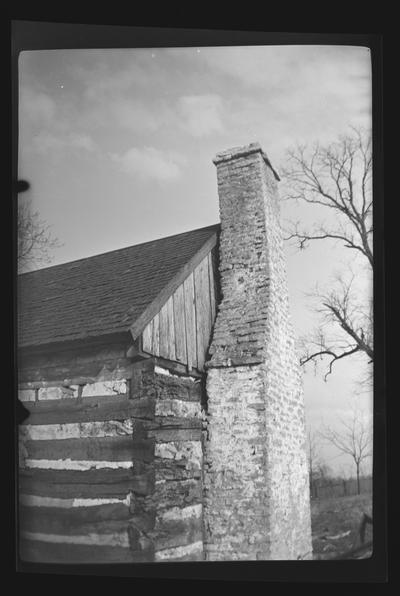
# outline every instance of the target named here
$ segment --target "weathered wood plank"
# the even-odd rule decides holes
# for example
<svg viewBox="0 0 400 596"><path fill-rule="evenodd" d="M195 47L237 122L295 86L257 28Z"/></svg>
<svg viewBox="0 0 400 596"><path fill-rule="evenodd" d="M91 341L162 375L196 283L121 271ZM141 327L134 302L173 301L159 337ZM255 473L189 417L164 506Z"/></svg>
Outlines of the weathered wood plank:
<svg viewBox="0 0 400 596"><path fill-rule="evenodd" d="M152 352L155 356L159 356L160 354L160 335L159 318L159 314L157 313L154 318L153 321L153 326L152 347Z"/></svg>
<svg viewBox="0 0 400 596"><path fill-rule="evenodd" d="M195 270L194 274L195 286L196 329L197 347L197 361L198 367L201 371L204 367L205 355L208 345L210 336L210 325L211 321L210 312L211 308L210 303L209 276L208 275L208 258L206 257L198 266Z"/></svg>
<svg viewBox="0 0 400 596"><path fill-rule="evenodd" d="M55 544L33 540L21 540L19 549L20 557L23 561L47 563L76 564L100 563L105 564L110 563L121 563L150 562L154 560L154 555L151 549L134 551L129 548L110 546L77 545L63 544Z"/></svg>
<svg viewBox="0 0 400 596"><path fill-rule="evenodd" d="M118 520L90 523L68 526L64 523L60 523L59 518L48 518L44 527L42 521L32 515L24 519L24 524L20 526L20 537L25 538L30 535L35 539L53 543L90 544L94 546L98 545L121 546L130 548L134 550L140 550L140 539L141 533L134 523L129 520L118 521ZM149 525L147 519L145 525Z"/></svg>
<svg viewBox="0 0 400 596"><path fill-rule="evenodd" d="M161 309L159 319L159 328L160 356L168 360L176 360L175 341L174 314L173 305L173 300L172 295Z"/></svg>
<svg viewBox="0 0 400 596"><path fill-rule="evenodd" d="M200 441L202 436L202 431L200 428L184 429L175 428L171 429L167 429L159 428L160 429L149 430L148 433L149 437L154 437L157 443L171 442L182 441Z"/></svg>
<svg viewBox="0 0 400 596"><path fill-rule="evenodd" d="M176 359L180 362L187 364L186 338L185 319L184 292L183 284L177 288L177 289L173 296L174 319L175 329L175 345Z"/></svg>
<svg viewBox="0 0 400 596"><path fill-rule="evenodd" d="M168 314L167 303L161 309L159 315L159 352L161 357L168 359L169 349L168 351L169 346L168 345L169 341L168 328Z"/></svg>
<svg viewBox="0 0 400 596"><path fill-rule="evenodd" d="M192 272L185 281L183 285L184 293L185 326L186 334L187 365L189 370L197 367L197 353L196 330L195 300L194 295L194 277Z"/></svg>
<svg viewBox="0 0 400 596"><path fill-rule="evenodd" d="M83 507L72 507L68 508L60 507L41 507L20 505L18 513L21 527L27 527L33 519L44 532L48 527L50 532L55 523L63 532L68 530L69 528L79 526L85 523L92 523L104 521L119 520L128 520L130 516L129 506L123 503L113 503Z"/></svg>
<svg viewBox="0 0 400 596"><path fill-rule="evenodd" d="M50 481L42 481L33 477L21 476L19 480L19 489L20 493L59 498L105 498L109 497L124 498L130 491L143 496L150 494L154 488L154 474L150 473L138 475L127 480L122 481L117 479L111 483L58 483ZM42 472L43 470L35 470L35 472ZM59 472L58 470L52 473Z"/></svg>
<svg viewBox="0 0 400 596"><path fill-rule="evenodd" d="M166 305L167 307L168 334L168 349L167 358L174 361L176 360L175 337L174 309L173 300L172 295L168 300Z"/></svg>
<svg viewBox="0 0 400 596"><path fill-rule="evenodd" d="M150 462L153 458L153 452L154 446L151 440L134 440L128 436L121 437L109 437L101 438L77 439L43 440L26 440L24 444L29 458L34 459L61 460L59 459L109 461L113 462L135 460Z"/></svg>
<svg viewBox="0 0 400 596"><path fill-rule="evenodd" d="M154 421L148 423L147 427L150 432L150 430L175 429L202 429L203 423L200 418L192 417L164 416L156 416Z"/></svg>
<svg viewBox="0 0 400 596"><path fill-rule="evenodd" d="M93 469L84 471L74 470L19 469L19 478L28 481L32 480L47 484L52 484L64 486L67 491L69 485L81 485L85 484L92 485L110 485L110 491L114 485L117 486L124 483L135 482L136 478L142 475L151 474L152 470L150 466L141 462L133 462L132 468L126 469Z"/></svg>
<svg viewBox="0 0 400 596"><path fill-rule="evenodd" d="M66 354L50 353L43 356L21 358L18 364L18 378L21 388L37 388L52 385L72 385L122 378L130 378L132 363L126 356L128 345L123 348L113 349L104 349L98 352L89 350L73 352Z"/></svg>
<svg viewBox="0 0 400 596"><path fill-rule="evenodd" d="M30 411L30 416L25 420L23 424L35 425L40 424L54 424L111 420L122 420L130 417L152 419L156 402L152 398L134 399L128 399L127 396L100 396L98 397L90 397L79 400L75 399L54 400L50 400L42 402L25 402L25 407Z"/></svg>
<svg viewBox="0 0 400 596"><path fill-rule="evenodd" d="M182 267L178 273L163 289L141 315L132 325L130 329L132 334L133 338L137 338L141 333L146 324L153 318L155 314L159 312L162 306L167 300L194 269L201 260L210 252L217 242L217 232L215 231L212 235L188 262Z"/></svg>
<svg viewBox="0 0 400 596"><path fill-rule="evenodd" d="M153 327L153 321L152 322L151 320L145 328L142 334L142 348L144 352L151 354L153 353L152 345Z"/></svg>
<svg viewBox="0 0 400 596"><path fill-rule="evenodd" d="M94 522L88 522L69 526L64 522L55 517L47 517L45 526L40 522L43 520L35 516L26 514L20 526L21 532L30 532L52 534L58 534L68 536L95 534L107 534L128 532L129 520L117 520Z"/></svg>
<svg viewBox="0 0 400 596"><path fill-rule="evenodd" d="M215 320L216 314L216 301L215 288L215 284L212 255L211 251L208 255L208 266L209 278L210 300L210 306L211 324L211 328L213 325Z"/></svg>

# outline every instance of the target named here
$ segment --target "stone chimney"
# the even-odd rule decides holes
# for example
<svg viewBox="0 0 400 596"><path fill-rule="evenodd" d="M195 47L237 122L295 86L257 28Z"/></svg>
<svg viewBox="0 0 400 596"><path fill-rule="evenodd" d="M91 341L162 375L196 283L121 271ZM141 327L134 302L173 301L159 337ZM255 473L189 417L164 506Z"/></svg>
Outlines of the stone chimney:
<svg viewBox="0 0 400 596"><path fill-rule="evenodd" d="M208 431L205 446L204 491L204 510L205 546L207 560L265 560L311 558L311 530L308 473L305 442L304 406L300 373L290 318L282 237L279 219L278 176L258 143L218 153L214 161L217 171L221 224L220 247L221 302L219 306L207 365Z"/></svg>

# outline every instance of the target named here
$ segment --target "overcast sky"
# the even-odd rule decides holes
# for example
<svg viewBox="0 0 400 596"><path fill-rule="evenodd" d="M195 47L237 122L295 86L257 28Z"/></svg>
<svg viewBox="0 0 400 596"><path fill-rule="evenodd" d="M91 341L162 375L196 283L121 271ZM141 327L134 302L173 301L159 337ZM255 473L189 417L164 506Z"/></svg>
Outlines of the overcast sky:
<svg viewBox="0 0 400 596"><path fill-rule="evenodd" d="M243 47L95 50L62 50L22 52L19 59L20 102L19 121L19 177L29 181L32 187L24 196L51 226L53 233L63 244L54 254L53 265L216 223L219 219L216 174L212 159L219 150L259 141L277 171L285 164L285 150L297 143L330 142L353 126L371 127L371 69L369 48L344 46L253 46ZM299 336L315 325L316 320L303 293L312 291L316 282L324 286L349 260L348 250L320 244L300 253L287 246L287 269L293 321ZM307 419L315 428L322 419L332 424L337 414L345 415L365 366L365 359L339 362L326 384L311 371L305 373L304 384ZM282 219L299 218L311 225L316 214L282 202ZM351 462L345 458L337 458L335 450L325 447L323 452L328 464L338 470ZM366 413L371 412L372 396L363 393L361 404ZM361 273L361 263L354 261L353 266Z"/></svg>

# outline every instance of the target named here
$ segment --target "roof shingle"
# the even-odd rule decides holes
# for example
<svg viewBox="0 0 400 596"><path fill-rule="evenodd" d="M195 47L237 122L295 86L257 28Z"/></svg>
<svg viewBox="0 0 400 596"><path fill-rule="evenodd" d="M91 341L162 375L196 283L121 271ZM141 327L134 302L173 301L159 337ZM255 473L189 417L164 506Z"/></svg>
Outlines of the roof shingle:
<svg viewBox="0 0 400 596"><path fill-rule="evenodd" d="M18 347L26 347L95 337L127 331L172 278L188 263L219 228L219 224L199 229L47 268L18 275Z"/></svg>

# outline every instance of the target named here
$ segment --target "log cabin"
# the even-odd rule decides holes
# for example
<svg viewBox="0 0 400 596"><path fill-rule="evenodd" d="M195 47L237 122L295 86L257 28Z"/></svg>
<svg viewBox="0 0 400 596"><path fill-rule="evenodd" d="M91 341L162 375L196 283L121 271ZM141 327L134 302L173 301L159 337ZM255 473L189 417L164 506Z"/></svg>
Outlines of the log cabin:
<svg viewBox="0 0 400 596"><path fill-rule="evenodd" d="M306 558L311 542L303 399L290 322L277 198L277 175L258 143L220 153L214 161L217 168L221 223L19 275L18 284L18 396L30 413L18 429L19 443L19 554L21 561L70 564Z"/></svg>

